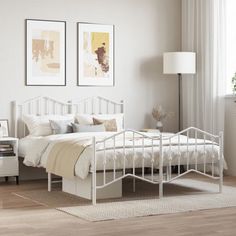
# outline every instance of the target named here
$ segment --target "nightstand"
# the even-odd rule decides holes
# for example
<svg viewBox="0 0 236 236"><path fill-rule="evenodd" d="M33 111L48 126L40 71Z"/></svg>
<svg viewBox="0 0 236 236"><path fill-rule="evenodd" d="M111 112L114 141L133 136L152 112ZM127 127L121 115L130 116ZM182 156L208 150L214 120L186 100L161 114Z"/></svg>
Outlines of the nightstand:
<svg viewBox="0 0 236 236"><path fill-rule="evenodd" d="M6 182L8 181L8 177L15 177L16 179L16 184L19 184L19 172L18 153L18 140L17 138L9 137L4 137L0 138L0 177L5 177Z"/></svg>

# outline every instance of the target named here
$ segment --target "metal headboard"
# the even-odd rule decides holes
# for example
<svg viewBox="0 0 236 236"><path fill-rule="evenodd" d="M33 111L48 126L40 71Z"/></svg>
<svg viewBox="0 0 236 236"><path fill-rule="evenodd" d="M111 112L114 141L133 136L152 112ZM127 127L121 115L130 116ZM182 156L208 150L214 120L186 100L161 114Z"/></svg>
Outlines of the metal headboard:
<svg viewBox="0 0 236 236"><path fill-rule="evenodd" d="M25 102L18 104L15 100L14 103L14 133L15 137L21 138L26 136L27 134L27 129L22 119L23 115L31 114L32 115L42 115L55 114L60 115L67 114L71 113L71 104L68 102L62 102L52 98L44 96L40 96L24 101Z"/></svg>
<svg viewBox="0 0 236 236"><path fill-rule="evenodd" d="M31 114L34 115L47 115L54 114L58 115L69 114L83 113L90 114L101 114L110 113L108 114L124 113L124 101L117 102L98 96L91 97L67 102L62 102L52 98L45 96L40 96L25 101L22 103L13 102L14 108L14 136L20 138L25 137L28 133L27 128L22 119L23 115ZM123 124L124 127L124 121Z"/></svg>
<svg viewBox="0 0 236 236"><path fill-rule="evenodd" d="M72 113L76 114L112 114L123 113L124 115L124 101L122 100L119 102L114 101L100 96L92 96L94 97L90 97L83 99L77 100L73 100L69 102L71 105L71 109ZM124 121L124 117L123 119L123 129L125 125Z"/></svg>

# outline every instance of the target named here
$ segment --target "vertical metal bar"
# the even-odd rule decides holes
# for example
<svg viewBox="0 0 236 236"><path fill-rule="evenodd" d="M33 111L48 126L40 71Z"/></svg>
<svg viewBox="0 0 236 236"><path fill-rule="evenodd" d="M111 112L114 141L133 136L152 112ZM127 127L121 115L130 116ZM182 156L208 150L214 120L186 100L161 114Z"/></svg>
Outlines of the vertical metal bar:
<svg viewBox="0 0 236 236"><path fill-rule="evenodd" d="M33 108L32 110L33 106L32 103L34 102L30 101L29 104L29 114L32 114L33 112Z"/></svg>
<svg viewBox="0 0 236 236"><path fill-rule="evenodd" d="M121 100L120 109L121 113L124 113L124 102L125 101ZM125 118L124 117L126 116L123 116L123 121L122 124L123 122L122 127L123 129L125 126Z"/></svg>
<svg viewBox="0 0 236 236"><path fill-rule="evenodd" d="M125 130L123 133L123 175L125 175L126 171L126 164L125 161L126 163L126 158L125 143L126 140L125 135Z"/></svg>
<svg viewBox="0 0 236 236"><path fill-rule="evenodd" d="M69 105L67 105L63 106L63 114L67 114L68 113L72 114L71 107L70 103ZM68 109L67 110L67 108L68 108Z"/></svg>
<svg viewBox="0 0 236 236"><path fill-rule="evenodd" d="M110 102L106 101L107 107L106 105L107 113L108 115L109 112L109 103Z"/></svg>
<svg viewBox="0 0 236 236"><path fill-rule="evenodd" d="M163 196L163 148L162 137L162 133L160 133L160 147L159 151L160 149L159 162L159 198L162 198Z"/></svg>
<svg viewBox="0 0 236 236"><path fill-rule="evenodd" d="M99 96L98 100L99 98L98 102L99 100L99 113L101 114L102 113L101 104L101 98Z"/></svg>
<svg viewBox="0 0 236 236"><path fill-rule="evenodd" d="M51 173L48 172L48 191L51 192L51 183L52 185Z"/></svg>
<svg viewBox="0 0 236 236"><path fill-rule="evenodd" d="M204 156L203 154L204 162L204 175L206 172L206 136L204 133Z"/></svg>
<svg viewBox="0 0 236 236"><path fill-rule="evenodd" d="M197 162L198 164L197 159L197 154L198 156L197 149L197 132L195 129L195 150L194 155L195 153L194 157L195 155L195 169L196 171L198 169Z"/></svg>
<svg viewBox="0 0 236 236"><path fill-rule="evenodd" d="M46 112L46 114L49 114L49 101L46 97L45 103L46 102L45 108Z"/></svg>
<svg viewBox="0 0 236 236"><path fill-rule="evenodd" d="M172 160L172 156L171 141L171 137L169 140L169 181L171 179L172 173L172 161L171 158Z"/></svg>
<svg viewBox="0 0 236 236"><path fill-rule="evenodd" d="M53 113L56 114L56 109L57 111L56 106L57 106L56 102L53 102Z"/></svg>
<svg viewBox="0 0 236 236"><path fill-rule="evenodd" d="M154 167L154 164L153 166L154 160L154 142L152 137L152 142L151 146L152 144L151 150L152 148L152 152L151 165L151 179L153 182L154 178L154 169L153 171Z"/></svg>
<svg viewBox="0 0 236 236"><path fill-rule="evenodd" d="M215 157L214 152L214 145L213 141L214 143L214 139L212 136L212 149L211 162L212 160L211 166L212 172L212 176L214 176L214 161Z"/></svg>
<svg viewBox="0 0 236 236"><path fill-rule="evenodd" d="M180 155L181 157L180 148L180 134L178 134L178 175L180 175Z"/></svg>
<svg viewBox="0 0 236 236"><path fill-rule="evenodd" d="M92 204L95 205L96 205L96 187L97 189L96 182L96 141L94 136L92 139L93 154L92 163Z"/></svg>
<svg viewBox="0 0 236 236"><path fill-rule="evenodd" d="M37 115L41 115L41 105L40 101L42 100L38 99L40 100L37 100Z"/></svg>
<svg viewBox="0 0 236 236"><path fill-rule="evenodd" d="M84 104L84 112L86 115L87 111L87 101L85 101Z"/></svg>
<svg viewBox="0 0 236 236"><path fill-rule="evenodd" d="M144 161L145 155L144 142L144 136L142 136L142 178L144 178L144 163L145 165Z"/></svg>
<svg viewBox="0 0 236 236"><path fill-rule="evenodd" d="M16 101L14 101L14 137L18 137L18 125L19 113L19 109L18 105Z"/></svg>
<svg viewBox="0 0 236 236"><path fill-rule="evenodd" d="M223 187L223 151L224 147L223 132L220 132L219 135L219 156L220 154L219 159L220 157L219 164L219 173L220 171L219 176L219 192L222 193Z"/></svg>
<svg viewBox="0 0 236 236"><path fill-rule="evenodd" d="M116 142L115 137L114 135L113 142L113 180L117 179L116 178L116 155L115 144Z"/></svg>
<svg viewBox="0 0 236 236"><path fill-rule="evenodd" d="M91 112L92 110L91 114L92 114L96 113L94 111L94 96L91 100Z"/></svg>
<svg viewBox="0 0 236 236"><path fill-rule="evenodd" d="M135 192L135 134L133 131L133 192Z"/></svg>
<svg viewBox="0 0 236 236"><path fill-rule="evenodd" d="M187 172L189 169L189 129L187 132Z"/></svg>
<svg viewBox="0 0 236 236"><path fill-rule="evenodd" d="M103 146L103 150L104 148L103 153L103 169L104 167L103 172L103 182L104 186L106 183L106 141L104 141Z"/></svg>

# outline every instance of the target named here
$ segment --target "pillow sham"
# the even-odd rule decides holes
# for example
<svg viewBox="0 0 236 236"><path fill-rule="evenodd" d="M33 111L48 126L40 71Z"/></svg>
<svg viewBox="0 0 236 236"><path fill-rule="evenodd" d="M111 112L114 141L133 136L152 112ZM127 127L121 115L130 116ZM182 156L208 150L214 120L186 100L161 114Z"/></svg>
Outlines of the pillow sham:
<svg viewBox="0 0 236 236"><path fill-rule="evenodd" d="M106 130L104 124L96 125L84 125L73 123L72 124L73 131L74 133L79 132L105 132Z"/></svg>
<svg viewBox="0 0 236 236"><path fill-rule="evenodd" d="M95 118L93 118L93 122L95 126L96 125L104 124L106 131L110 131L115 132L117 131L117 128L116 119L106 120L99 119Z"/></svg>
<svg viewBox="0 0 236 236"><path fill-rule="evenodd" d="M69 120L74 120L74 115L72 114L66 114L64 115L43 115L39 116L35 115L24 115L23 117L23 121L26 125L28 129L30 135L37 136L45 136L50 135L53 133L49 120L66 120L71 119Z"/></svg>
<svg viewBox="0 0 236 236"><path fill-rule="evenodd" d="M123 130L123 126L124 114L122 113L119 113L115 114L92 114L94 115L88 114L76 114L75 118L76 122L78 122L80 124L90 125L94 124L93 119L94 118L98 119L107 120L116 119L117 131L121 131Z"/></svg>
<svg viewBox="0 0 236 236"><path fill-rule="evenodd" d="M52 129L52 133L55 134L61 134L72 133L73 131L71 123L74 121L72 120L50 120L50 124Z"/></svg>

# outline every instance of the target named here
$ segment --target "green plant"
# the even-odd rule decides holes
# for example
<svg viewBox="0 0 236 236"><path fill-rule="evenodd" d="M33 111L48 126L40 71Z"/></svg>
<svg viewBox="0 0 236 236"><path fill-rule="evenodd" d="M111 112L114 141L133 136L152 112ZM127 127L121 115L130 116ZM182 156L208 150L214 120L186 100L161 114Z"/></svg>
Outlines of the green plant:
<svg viewBox="0 0 236 236"><path fill-rule="evenodd" d="M232 79L232 89L234 94L236 94L236 72L234 76Z"/></svg>

